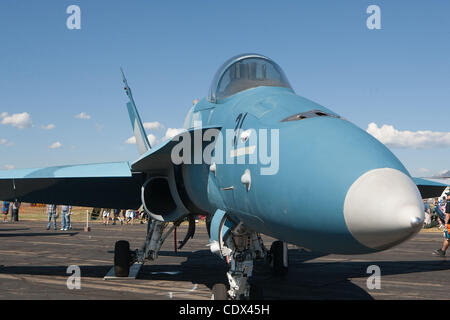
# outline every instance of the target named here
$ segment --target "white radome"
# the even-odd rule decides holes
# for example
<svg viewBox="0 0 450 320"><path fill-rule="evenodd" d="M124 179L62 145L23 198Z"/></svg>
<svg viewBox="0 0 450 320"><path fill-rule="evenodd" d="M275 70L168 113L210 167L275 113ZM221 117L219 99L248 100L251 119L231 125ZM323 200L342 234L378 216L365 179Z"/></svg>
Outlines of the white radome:
<svg viewBox="0 0 450 320"><path fill-rule="evenodd" d="M370 170L358 178L349 189L346 196L344 206L344 215L347 226L354 238L367 247L378 250L384 250L402 242L420 231L424 220L424 205L419 190L410 177L398 170L390 168Z"/></svg>

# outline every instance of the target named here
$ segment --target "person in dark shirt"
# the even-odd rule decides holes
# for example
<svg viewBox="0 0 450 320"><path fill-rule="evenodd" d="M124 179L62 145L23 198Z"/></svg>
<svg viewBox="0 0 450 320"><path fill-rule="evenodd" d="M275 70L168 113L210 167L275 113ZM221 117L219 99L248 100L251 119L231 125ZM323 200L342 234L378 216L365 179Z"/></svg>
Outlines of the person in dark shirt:
<svg viewBox="0 0 450 320"><path fill-rule="evenodd" d="M444 238L445 238L443 243L442 248L434 251L434 254L442 257L446 255L446 251L450 245L450 192L446 194L447 198L447 202L445 208L445 221L444 234Z"/></svg>
<svg viewBox="0 0 450 320"><path fill-rule="evenodd" d="M119 220L120 210L121 209L114 209L112 210L113 216L113 221L112 225L116 225L116 220Z"/></svg>
<svg viewBox="0 0 450 320"><path fill-rule="evenodd" d="M16 222L19 221L19 214L20 202L16 201L12 203L12 209L11 216L11 220Z"/></svg>

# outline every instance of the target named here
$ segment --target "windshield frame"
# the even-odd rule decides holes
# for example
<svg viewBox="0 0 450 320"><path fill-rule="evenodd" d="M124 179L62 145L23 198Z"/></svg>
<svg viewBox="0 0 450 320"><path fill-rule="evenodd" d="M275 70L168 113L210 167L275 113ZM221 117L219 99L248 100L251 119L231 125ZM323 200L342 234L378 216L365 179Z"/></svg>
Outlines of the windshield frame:
<svg viewBox="0 0 450 320"><path fill-rule="evenodd" d="M225 99L231 95L218 99L217 95L217 91L221 82L223 77L232 66L244 60L251 59L259 59L264 60L275 67L278 73L279 72L285 86L279 86L281 87L290 89L294 92L282 68L276 63L271 59L265 56L258 54L241 54L233 57L229 59L219 68L214 77L210 88L208 97L208 101L212 103L216 103L221 100ZM244 91L255 87L250 87L247 89L242 90L234 93L233 94Z"/></svg>

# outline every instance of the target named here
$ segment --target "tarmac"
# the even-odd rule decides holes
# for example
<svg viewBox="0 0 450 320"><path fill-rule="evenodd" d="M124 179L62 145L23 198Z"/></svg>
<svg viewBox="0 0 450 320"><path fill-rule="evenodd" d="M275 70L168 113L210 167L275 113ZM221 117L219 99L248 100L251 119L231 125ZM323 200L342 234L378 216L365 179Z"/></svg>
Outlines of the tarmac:
<svg viewBox="0 0 450 320"><path fill-rule="evenodd" d="M75 223L70 231L46 230L46 221L20 221L0 224L0 299L100 299L104 300L179 299L201 300L210 299L212 286L216 283L226 283L227 264L209 252L206 228L202 223L198 224L196 234L183 249L175 253L173 236L169 236L162 248L157 261L145 263L136 279L116 280L103 280L112 266L114 245L117 240L128 240L132 249L141 247L146 231L146 224L124 225L111 225L93 224L91 232L84 232L82 223ZM265 299L318 299L322 300L339 299L369 300L376 299L428 299L433 300L448 299L450 259L433 256L432 251L440 247L443 239L440 232L421 232L412 239L390 250L368 255L327 255L305 251L294 246L289 246L289 273L283 278L273 277L269 268L264 263L256 263L254 271L254 283L263 289ZM79 266L81 273L80 289L69 289L67 282L71 282L72 272L66 272L71 265ZM374 283L367 267L377 265L381 273L380 288L369 289L367 284ZM177 240L182 240L187 229L185 225L177 230ZM263 236L267 248L273 240Z"/></svg>

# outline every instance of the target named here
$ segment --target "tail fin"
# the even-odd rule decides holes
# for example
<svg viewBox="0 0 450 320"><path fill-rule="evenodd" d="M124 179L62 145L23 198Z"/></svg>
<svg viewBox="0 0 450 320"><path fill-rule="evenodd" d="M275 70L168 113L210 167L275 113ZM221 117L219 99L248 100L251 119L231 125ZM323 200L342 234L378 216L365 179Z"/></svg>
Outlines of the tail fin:
<svg viewBox="0 0 450 320"><path fill-rule="evenodd" d="M129 87L122 68L121 67L121 71L126 93L130 100L127 104L128 113L131 121L132 127L136 141L136 143L138 150L141 155L148 151L151 147L151 146L147 138L146 133L141 120L134 101L131 91L130 87Z"/></svg>

